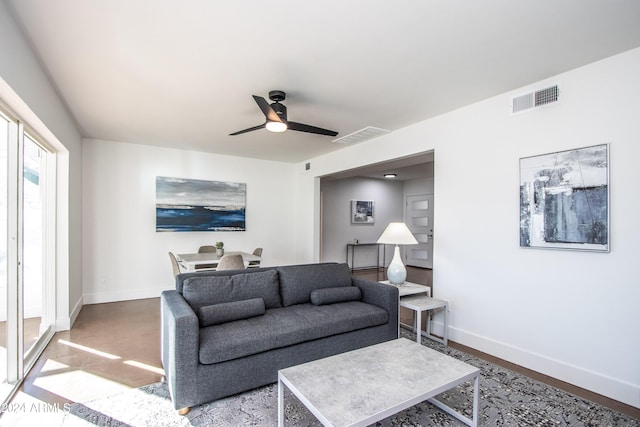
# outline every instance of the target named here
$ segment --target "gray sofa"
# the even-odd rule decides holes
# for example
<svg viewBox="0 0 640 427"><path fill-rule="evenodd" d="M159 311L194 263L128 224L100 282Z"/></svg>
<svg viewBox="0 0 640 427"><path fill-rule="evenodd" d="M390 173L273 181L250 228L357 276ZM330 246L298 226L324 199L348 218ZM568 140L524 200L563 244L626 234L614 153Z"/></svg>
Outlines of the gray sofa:
<svg viewBox="0 0 640 427"><path fill-rule="evenodd" d="M275 382L280 369L397 338L398 334L398 290L391 286L352 276L347 264L323 263L246 270L216 271L180 274L176 278L176 290L164 291L161 296L161 356L174 407L185 413L190 407Z"/></svg>

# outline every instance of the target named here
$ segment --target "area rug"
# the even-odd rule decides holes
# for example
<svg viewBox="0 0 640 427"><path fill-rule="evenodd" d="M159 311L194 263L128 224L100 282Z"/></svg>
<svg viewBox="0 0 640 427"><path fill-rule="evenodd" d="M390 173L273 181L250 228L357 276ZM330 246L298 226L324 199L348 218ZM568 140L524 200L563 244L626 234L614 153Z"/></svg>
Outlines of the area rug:
<svg viewBox="0 0 640 427"><path fill-rule="evenodd" d="M640 421L506 369L427 339L423 338L424 345L481 368L479 423L483 426L626 426L640 427ZM107 398L89 402L73 404L64 419L64 426L224 426L277 426L277 388L275 384L195 407L185 416L179 416L172 407L166 383L156 383ZM381 427L394 426L463 426L461 422L427 402L424 402L374 424ZM309 411L288 391L285 395L285 426L317 426L321 425ZM471 416L472 385L460 386L440 395L439 399ZM411 332L403 330L402 335L409 339L416 339ZM428 365L424 373L428 376Z"/></svg>

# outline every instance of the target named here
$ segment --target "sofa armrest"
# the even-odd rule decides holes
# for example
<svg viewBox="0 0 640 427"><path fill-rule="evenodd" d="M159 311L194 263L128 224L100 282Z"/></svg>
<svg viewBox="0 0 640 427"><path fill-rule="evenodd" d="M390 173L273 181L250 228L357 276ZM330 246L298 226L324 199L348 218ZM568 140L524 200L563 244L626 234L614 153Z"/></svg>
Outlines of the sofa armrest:
<svg viewBox="0 0 640 427"><path fill-rule="evenodd" d="M199 349L199 322L197 316L181 295L176 290L162 291L161 298L161 357L167 381L175 408L180 409L186 406L185 403L189 401L189 396L193 396L197 391L196 386Z"/></svg>
<svg viewBox="0 0 640 427"><path fill-rule="evenodd" d="M398 289L396 287L358 277L352 277L352 285L360 287L363 302L379 306L388 311L389 315L389 322L391 325L392 323L397 335L398 327L399 293Z"/></svg>

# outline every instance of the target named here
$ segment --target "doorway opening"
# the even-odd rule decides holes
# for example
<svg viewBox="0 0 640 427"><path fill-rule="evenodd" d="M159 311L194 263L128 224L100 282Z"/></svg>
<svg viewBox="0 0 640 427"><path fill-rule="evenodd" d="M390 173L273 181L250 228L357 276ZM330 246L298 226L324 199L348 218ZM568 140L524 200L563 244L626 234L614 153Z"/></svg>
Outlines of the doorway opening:
<svg viewBox="0 0 640 427"><path fill-rule="evenodd" d="M425 276L432 278L434 220L433 216L434 176L434 150L416 155L370 165L325 176L320 178L320 262L347 262L351 267L359 270L374 269L381 269L384 273L393 253L393 247L376 248L375 244L389 222L405 221L420 243L414 247L402 247L402 256L406 265L429 270ZM353 222L350 217L353 200L374 202L372 219L365 222ZM353 252L353 247L356 242L366 245ZM429 195L429 200L418 200L414 197ZM394 175L386 179L385 175Z"/></svg>

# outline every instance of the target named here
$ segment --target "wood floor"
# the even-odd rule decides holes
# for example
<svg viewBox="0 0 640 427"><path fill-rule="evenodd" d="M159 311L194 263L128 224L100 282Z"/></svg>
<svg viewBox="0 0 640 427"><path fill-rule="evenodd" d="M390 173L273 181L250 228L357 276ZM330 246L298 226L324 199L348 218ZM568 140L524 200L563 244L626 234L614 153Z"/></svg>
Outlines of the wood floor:
<svg viewBox="0 0 640 427"><path fill-rule="evenodd" d="M160 313L159 298L84 306L81 311L71 331L57 333L26 379L14 400L36 399L48 403L63 403L91 400L111 395L121 391L161 381L163 374L160 358ZM451 346L570 392L595 402L640 419L640 410L512 364L449 341ZM426 269L408 268L408 281L428 285L432 285L432 271ZM357 275L371 276L372 280L377 280L375 272L357 272ZM434 289L435 297L439 293Z"/></svg>
<svg viewBox="0 0 640 427"><path fill-rule="evenodd" d="M95 399L160 381L163 375L160 357L160 307L159 298L92 305L84 305L71 331L57 332L25 380L17 397L24 394L48 403L57 403L61 404Z"/></svg>

